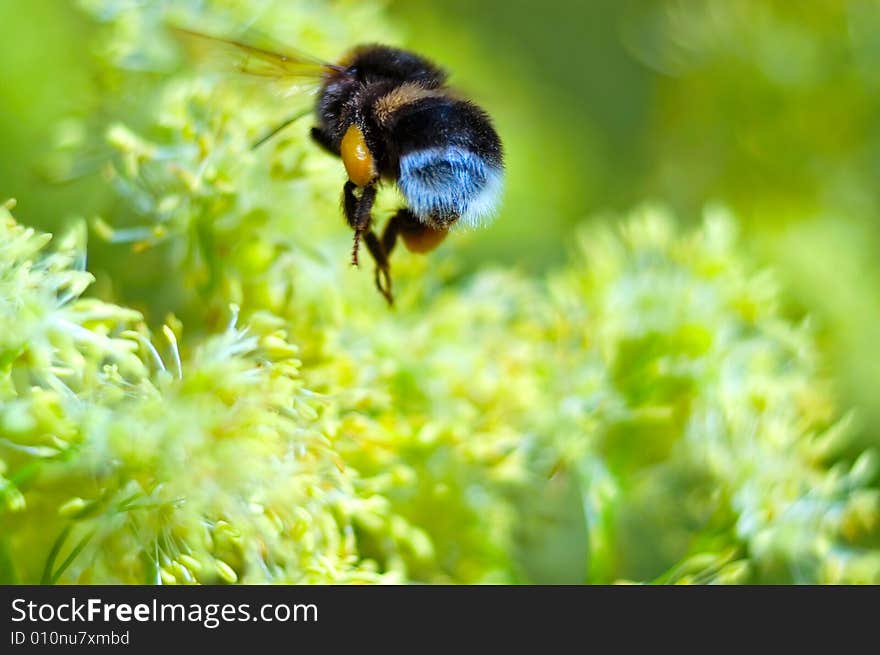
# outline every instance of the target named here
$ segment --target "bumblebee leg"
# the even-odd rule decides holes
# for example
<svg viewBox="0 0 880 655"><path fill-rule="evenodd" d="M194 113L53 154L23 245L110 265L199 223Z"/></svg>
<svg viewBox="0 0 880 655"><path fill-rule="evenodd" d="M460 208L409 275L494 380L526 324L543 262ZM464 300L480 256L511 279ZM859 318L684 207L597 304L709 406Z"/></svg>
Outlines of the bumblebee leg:
<svg viewBox="0 0 880 655"><path fill-rule="evenodd" d="M395 246L400 229L400 225L405 219L405 214L410 213L405 209L401 209L390 218L383 229L381 242L371 230L367 235L366 239L368 247L376 263L375 276L376 286L386 299L389 305L393 304L392 285L389 257Z"/></svg>
<svg viewBox="0 0 880 655"><path fill-rule="evenodd" d="M389 304L393 304L392 287L389 259L399 237L403 238L408 249L418 252L426 252L429 248L421 248L413 247L413 243L420 245L429 240L435 246L445 235L445 231L440 231L424 225L409 209L401 208L387 222L382 233L381 240L370 230L365 234L365 241L376 263L375 278L377 288L388 300Z"/></svg>
<svg viewBox="0 0 880 655"><path fill-rule="evenodd" d="M394 248L400 231L400 226L403 220L404 213L410 213L405 209L401 209L391 217L386 224L382 234L381 242L386 258L390 255Z"/></svg>
<svg viewBox="0 0 880 655"><path fill-rule="evenodd" d="M372 209L376 196L377 191L375 185L368 186L363 189L359 199L355 194L356 185L349 180L344 186L343 197L343 207L346 219L349 225L355 231L352 253L352 265L358 266L358 254L360 238L369 230L372 219Z"/></svg>
<svg viewBox="0 0 880 655"><path fill-rule="evenodd" d="M331 137L325 131L318 127L311 127L310 134L312 140L324 150L330 154L337 156L339 156L338 150L334 148Z"/></svg>
<svg viewBox="0 0 880 655"><path fill-rule="evenodd" d="M352 229L356 229L356 218L358 205L359 201L354 192L357 187L353 182L347 181L344 186L343 191L343 209L345 217L349 225Z"/></svg>
<svg viewBox="0 0 880 655"><path fill-rule="evenodd" d="M369 230L364 234L364 239L369 251L376 263L375 276L375 283L377 288L385 298L389 305L393 305L392 281L390 274L390 267L387 256L388 254L382 243L373 231Z"/></svg>
<svg viewBox="0 0 880 655"><path fill-rule="evenodd" d="M371 231L369 235L375 242L372 246L368 240L368 245L377 265L375 273L376 285L390 303L392 303L390 267L389 258L395 246L401 230L411 223L418 224L418 220L407 208L402 208L389 219L383 230L380 242Z"/></svg>

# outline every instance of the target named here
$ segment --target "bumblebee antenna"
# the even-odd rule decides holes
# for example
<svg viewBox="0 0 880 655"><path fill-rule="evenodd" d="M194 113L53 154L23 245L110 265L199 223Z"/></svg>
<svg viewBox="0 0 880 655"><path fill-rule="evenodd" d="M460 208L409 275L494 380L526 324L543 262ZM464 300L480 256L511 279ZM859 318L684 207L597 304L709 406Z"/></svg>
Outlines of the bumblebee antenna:
<svg viewBox="0 0 880 655"><path fill-rule="evenodd" d="M251 150L255 150L264 144L293 123L306 116L311 113L311 109L306 109L289 116L276 126L270 130L251 145Z"/></svg>

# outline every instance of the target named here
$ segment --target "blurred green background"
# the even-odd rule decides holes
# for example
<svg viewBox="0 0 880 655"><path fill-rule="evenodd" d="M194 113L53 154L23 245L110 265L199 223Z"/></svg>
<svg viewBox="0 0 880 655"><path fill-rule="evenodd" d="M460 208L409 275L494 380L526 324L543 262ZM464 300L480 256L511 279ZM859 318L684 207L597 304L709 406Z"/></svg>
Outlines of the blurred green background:
<svg viewBox="0 0 880 655"><path fill-rule="evenodd" d="M829 373L836 382L842 406L857 408L864 441L880 445L880 368L877 364L880 320L880 192L880 3L869 0L787 2L783 0L695 0L691 1L577 0L394 0L388 12L402 28L405 43L448 66L455 82L495 115L507 148L509 171L503 216L490 230L467 236L457 246L469 268L497 262L533 271L554 267L563 260L573 225L593 216L614 215L650 199L667 204L680 216L696 221L704 204L718 202L728 205L740 217L743 241L759 264L773 268L786 292L786 312L795 320L809 316L820 337ZM51 185L53 148L64 136L64 116L95 117L97 85L85 48L92 25L65 0L0 1L0 24L6 26L0 48L0 195L17 197L19 221L52 230L75 215L91 216L108 200L98 174ZM101 267L100 245L92 251L94 266ZM98 168L84 160L83 171Z"/></svg>

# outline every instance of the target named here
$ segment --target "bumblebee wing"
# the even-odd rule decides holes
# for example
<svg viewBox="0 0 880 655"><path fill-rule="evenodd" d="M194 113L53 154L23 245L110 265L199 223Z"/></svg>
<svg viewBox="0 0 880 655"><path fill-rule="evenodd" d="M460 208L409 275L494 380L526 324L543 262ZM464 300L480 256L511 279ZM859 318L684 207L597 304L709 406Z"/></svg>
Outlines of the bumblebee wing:
<svg viewBox="0 0 880 655"><path fill-rule="evenodd" d="M316 80L331 72L345 73L344 68L286 47L282 49L260 47L244 41L210 35L180 27L174 26L170 28L190 52L203 59L207 57L216 60L221 60L225 69L233 69L245 74L263 78L287 81L312 78Z"/></svg>

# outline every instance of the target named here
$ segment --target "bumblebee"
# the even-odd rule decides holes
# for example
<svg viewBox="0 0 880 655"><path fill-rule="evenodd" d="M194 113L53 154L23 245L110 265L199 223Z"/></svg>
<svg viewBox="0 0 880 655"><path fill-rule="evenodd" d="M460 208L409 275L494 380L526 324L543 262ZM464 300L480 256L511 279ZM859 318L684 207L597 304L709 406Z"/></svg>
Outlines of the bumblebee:
<svg viewBox="0 0 880 655"><path fill-rule="evenodd" d="M485 223L495 212L502 192L504 167L501 141L488 114L447 87L447 73L429 60L411 51L380 45L362 45L351 50L336 63L328 63L289 49L265 49L243 42L177 29L182 34L230 48L239 55L236 67L242 72L273 78L313 76L319 85L314 113L317 124L310 130L313 140L326 151L341 158L348 177L342 192L343 213L354 234L352 264L358 265L359 244L363 241L375 263L375 285L390 305L393 301L389 258L399 238L411 252L426 253L439 246L454 225L475 227ZM380 236L374 230L373 207L380 183L395 183L407 203L388 219Z"/></svg>

